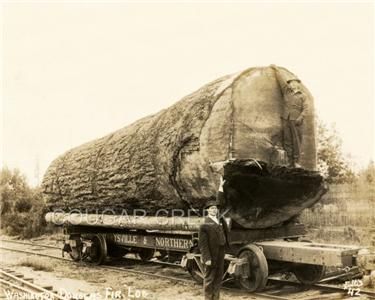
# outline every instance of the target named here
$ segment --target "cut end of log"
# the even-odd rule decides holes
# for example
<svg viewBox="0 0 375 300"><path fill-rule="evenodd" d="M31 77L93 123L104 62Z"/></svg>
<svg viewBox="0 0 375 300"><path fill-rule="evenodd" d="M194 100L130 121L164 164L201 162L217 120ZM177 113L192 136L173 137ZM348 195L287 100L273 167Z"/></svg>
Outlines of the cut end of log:
<svg viewBox="0 0 375 300"><path fill-rule="evenodd" d="M253 228L265 228L277 225L289 220L301 213L303 209L313 206L324 194L327 190L325 183L322 177L318 172L306 170L299 168L290 168L283 166L268 165L266 162L253 160L234 160L225 164L224 171L224 188L226 201L224 209L229 210L229 216L234 220L234 227Z"/></svg>

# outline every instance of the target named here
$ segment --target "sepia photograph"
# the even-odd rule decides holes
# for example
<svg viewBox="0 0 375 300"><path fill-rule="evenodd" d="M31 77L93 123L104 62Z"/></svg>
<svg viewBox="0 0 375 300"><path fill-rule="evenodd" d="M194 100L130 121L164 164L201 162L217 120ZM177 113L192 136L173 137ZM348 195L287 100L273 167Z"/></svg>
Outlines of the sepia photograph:
<svg viewBox="0 0 375 300"><path fill-rule="evenodd" d="M296 299L309 300L332 299L375 299L375 52L374 1L121 1L94 1L1 1L0 208L0 296L6 300L191 300Z"/></svg>

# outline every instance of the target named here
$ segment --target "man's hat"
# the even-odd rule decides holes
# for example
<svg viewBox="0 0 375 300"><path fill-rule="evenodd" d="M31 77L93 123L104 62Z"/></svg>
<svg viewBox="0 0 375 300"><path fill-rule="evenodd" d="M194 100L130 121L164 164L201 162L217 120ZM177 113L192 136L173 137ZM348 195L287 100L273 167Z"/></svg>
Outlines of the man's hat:
<svg viewBox="0 0 375 300"><path fill-rule="evenodd" d="M209 200L209 202L208 200L205 206L205 209L209 208L211 206L215 206L219 207L220 206L218 202L217 204L217 201L213 200Z"/></svg>
<svg viewBox="0 0 375 300"><path fill-rule="evenodd" d="M301 80L297 78L290 78L292 79L288 79L287 82L288 83L293 82L291 81L296 81L300 83L301 83Z"/></svg>

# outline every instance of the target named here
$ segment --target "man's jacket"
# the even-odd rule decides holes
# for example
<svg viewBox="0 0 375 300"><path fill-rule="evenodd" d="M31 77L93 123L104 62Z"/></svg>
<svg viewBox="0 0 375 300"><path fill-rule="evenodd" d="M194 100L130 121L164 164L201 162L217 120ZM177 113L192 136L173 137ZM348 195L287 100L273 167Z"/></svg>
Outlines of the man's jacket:
<svg viewBox="0 0 375 300"><path fill-rule="evenodd" d="M281 68L277 68L275 65L274 71L275 69L275 74L281 89L282 95L283 93L284 103L283 112L281 117L285 120L296 120L299 118L303 119L307 115L308 107L306 97L303 92L302 87L299 93L293 94L290 90L288 83L293 80L300 83L300 80L293 74L288 73L290 72L286 72Z"/></svg>
<svg viewBox="0 0 375 300"><path fill-rule="evenodd" d="M288 93L284 94L284 109L282 114L282 118L286 120L297 120L298 118L302 118L302 119L306 116L307 112L307 102L304 94L300 92L294 95L290 93Z"/></svg>
<svg viewBox="0 0 375 300"><path fill-rule="evenodd" d="M217 224L216 222L209 217L205 217L205 223L200 226L199 233L199 246L202 258L203 263L205 263L211 259L213 267L218 256L219 252L219 247L225 245L229 246L228 241L228 227L223 217L218 220L222 225Z"/></svg>

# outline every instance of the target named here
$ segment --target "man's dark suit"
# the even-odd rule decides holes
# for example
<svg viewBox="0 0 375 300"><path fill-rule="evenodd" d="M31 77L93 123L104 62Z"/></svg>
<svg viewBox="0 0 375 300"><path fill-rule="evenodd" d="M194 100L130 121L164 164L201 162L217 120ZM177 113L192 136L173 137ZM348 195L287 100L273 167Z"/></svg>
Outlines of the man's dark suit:
<svg viewBox="0 0 375 300"><path fill-rule="evenodd" d="M224 266L225 246L228 242L227 238L228 230L227 225L224 219L220 219L221 226L209 217L205 217L205 223L200 226L199 233L199 246L203 264L205 265L204 288L205 300L212 299L218 300L219 296L222 278L224 271ZM205 263L211 259L211 266L206 266Z"/></svg>

